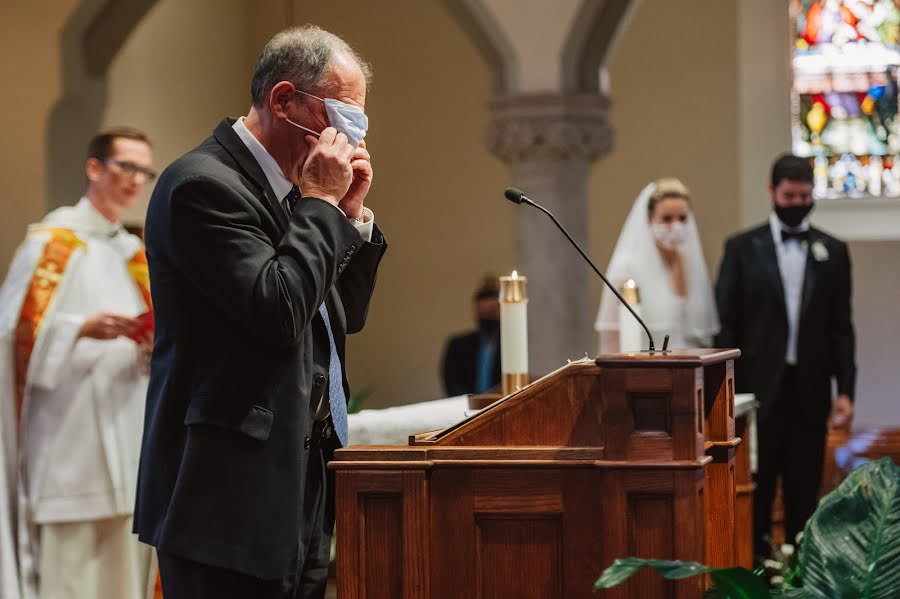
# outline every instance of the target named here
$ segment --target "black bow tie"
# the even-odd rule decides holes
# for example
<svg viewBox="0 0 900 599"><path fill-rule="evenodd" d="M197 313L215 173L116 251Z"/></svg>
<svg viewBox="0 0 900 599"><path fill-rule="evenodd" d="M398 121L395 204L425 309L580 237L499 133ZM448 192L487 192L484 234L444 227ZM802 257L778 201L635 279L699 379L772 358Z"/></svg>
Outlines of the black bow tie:
<svg viewBox="0 0 900 599"><path fill-rule="evenodd" d="M293 213L297 203L302 197L301 192L295 184L285 198L286 207L291 214Z"/></svg>
<svg viewBox="0 0 900 599"><path fill-rule="evenodd" d="M808 242L809 236L809 230L792 232L783 230L781 232L781 238L783 243L793 239L799 242Z"/></svg>

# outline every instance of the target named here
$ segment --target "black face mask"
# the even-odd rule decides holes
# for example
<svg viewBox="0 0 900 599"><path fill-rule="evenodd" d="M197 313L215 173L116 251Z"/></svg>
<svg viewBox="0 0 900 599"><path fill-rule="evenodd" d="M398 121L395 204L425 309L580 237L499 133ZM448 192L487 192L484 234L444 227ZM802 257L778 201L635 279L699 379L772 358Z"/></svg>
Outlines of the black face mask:
<svg viewBox="0 0 900 599"><path fill-rule="evenodd" d="M478 329L480 333L485 334L491 334L496 333L499 329L500 325L500 321L497 319L492 319L478 318Z"/></svg>
<svg viewBox="0 0 900 599"><path fill-rule="evenodd" d="M776 215L782 223L788 227L793 228L799 226L809 213L813 210L814 204L784 206L773 205Z"/></svg>

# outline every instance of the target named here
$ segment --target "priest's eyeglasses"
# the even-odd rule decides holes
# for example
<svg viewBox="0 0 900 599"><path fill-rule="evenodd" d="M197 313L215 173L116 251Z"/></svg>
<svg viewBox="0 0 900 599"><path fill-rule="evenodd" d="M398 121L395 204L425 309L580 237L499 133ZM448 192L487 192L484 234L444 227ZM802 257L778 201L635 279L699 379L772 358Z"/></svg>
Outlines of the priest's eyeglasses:
<svg viewBox="0 0 900 599"><path fill-rule="evenodd" d="M127 175L132 177L138 174L143 175L147 183L155 179L157 175L153 170L128 161L123 161L109 158L104 161L107 165L111 164L116 166Z"/></svg>

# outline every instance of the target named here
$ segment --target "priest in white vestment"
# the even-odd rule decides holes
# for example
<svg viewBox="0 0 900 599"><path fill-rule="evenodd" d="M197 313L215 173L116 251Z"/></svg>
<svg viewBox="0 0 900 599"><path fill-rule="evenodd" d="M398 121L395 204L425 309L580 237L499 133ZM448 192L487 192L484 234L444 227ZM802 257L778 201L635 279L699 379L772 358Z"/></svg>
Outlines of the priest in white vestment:
<svg viewBox="0 0 900 599"><path fill-rule="evenodd" d="M147 383L146 366L152 344L152 317L147 265L142 241L122 228L119 215L135 203L144 184L153 177L151 147L144 133L123 127L103 132L91 140L86 168L89 189L75 206L56 209L31 228L16 254L0 293L0 466L0 596L4 599L137 599L145 597L150 580L151 552L130 532Z"/></svg>

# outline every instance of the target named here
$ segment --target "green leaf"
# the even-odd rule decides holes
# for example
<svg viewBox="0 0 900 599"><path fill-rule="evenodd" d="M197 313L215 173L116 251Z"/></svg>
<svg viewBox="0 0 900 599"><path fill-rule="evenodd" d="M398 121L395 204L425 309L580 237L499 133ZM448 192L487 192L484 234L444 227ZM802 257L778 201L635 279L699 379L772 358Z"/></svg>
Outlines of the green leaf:
<svg viewBox="0 0 900 599"><path fill-rule="evenodd" d="M711 576L716 586L724 590L731 599L766 599L770 597L769 588L762 578L745 568L735 567L736 568L712 569Z"/></svg>
<svg viewBox="0 0 900 599"><path fill-rule="evenodd" d="M613 564L606 568L594 585L594 590L610 588L617 586L629 578L639 569L646 566L653 568L665 578L670 579L679 579L710 572L710 568L695 562L687 562L672 560L658 560L631 557L616 559Z"/></svg>
<svg viewBox="0 0 900 599"><path fill-rule="evenodd" d="M686 562L674 560L662 560L644 559L631 557L617 560L604 571L594 586L594 590L605 589L615 587L629 578L642 567L651 567L668 580L682 579L700 574L710 573L720 591L719 596L734 599L766 599L770 597L768 589L763 580L752 572L743 568L711 568L695 562Z"/></svg>
<svg viewBox="0 0 900 599"><path fill-rule="evenodd" d="M874 462L870 462L853 471L839 487L822 499L815 513L807 523L800 552L801 576L805 589L815 596L825 599L895 599L900 596L900 469L887 458Z"/></svg>
<svg viewBox="0 0 900 599"><path fill-rule="evenodd" d="M351 394L348 401L348 414L358 413L362 409L362 405L368 397L369 397L374 393L374 389L371 385Z"/></svg>

